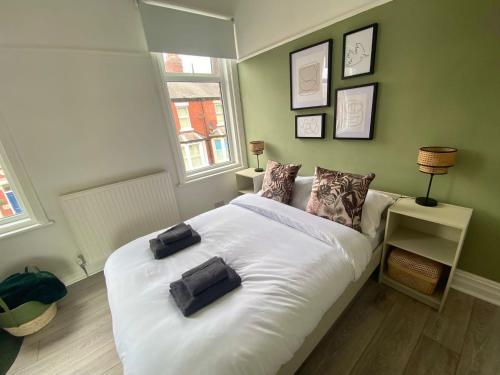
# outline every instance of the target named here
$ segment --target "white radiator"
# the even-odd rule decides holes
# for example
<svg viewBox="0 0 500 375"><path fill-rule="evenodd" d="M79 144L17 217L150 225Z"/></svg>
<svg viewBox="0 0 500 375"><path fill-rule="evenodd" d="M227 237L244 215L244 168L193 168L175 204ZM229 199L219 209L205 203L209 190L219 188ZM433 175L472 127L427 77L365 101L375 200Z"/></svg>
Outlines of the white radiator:
<svg viewBox="0 0 500 375"><path fill-rule="evenodd" d="M98 271L103 265L108 256L119 247L136 238L180 222L180 217L172 183L168 173L164 172L61 196L60 199L64 213L76 238L77 244L87 261L90 272Z"/></svg>

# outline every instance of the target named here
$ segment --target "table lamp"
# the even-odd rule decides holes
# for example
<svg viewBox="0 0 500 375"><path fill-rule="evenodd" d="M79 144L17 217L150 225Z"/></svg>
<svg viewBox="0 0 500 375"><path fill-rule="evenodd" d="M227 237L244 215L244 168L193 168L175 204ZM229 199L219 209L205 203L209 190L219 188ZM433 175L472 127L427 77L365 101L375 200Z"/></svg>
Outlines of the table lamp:
<svg viewBox="0 0 500 375"><path fill-rule="evenodd" d="M430 174L430 178L426 196L424 197L419 197L415 199L416 203L423 206L434 207L438 203L435 199L429 198L429 194L434 174L435 175L448 174L448 168L454 166L456 160L457 150L456 148L448 147L441 147L431 146L429 147L421 147L419 150L417 163L419 167L420 172Z"/></svg>
<svg viewBox="0 0 500 375"><path fill-rule="evenodd" d="M255 168L255 172L263 172L263 168L260 168L259 161L259 155L263 154L264 148L264 141L251 141L250 144L250 150L252 154L257 156L257 168Z"/></svg>

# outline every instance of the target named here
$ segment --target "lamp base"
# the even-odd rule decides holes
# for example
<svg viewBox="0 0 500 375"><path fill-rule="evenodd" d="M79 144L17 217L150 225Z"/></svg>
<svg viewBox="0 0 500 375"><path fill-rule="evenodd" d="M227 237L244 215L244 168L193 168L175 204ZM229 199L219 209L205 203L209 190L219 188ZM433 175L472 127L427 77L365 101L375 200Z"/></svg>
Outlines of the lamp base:
<svg viewBox="0 0 500 375"><path fill-rule="evenodd" d="M435 199L423 197L417 197L415 200L416 203L420 205L429 207L433 207L437 206L438 202Z"/></svg>
<svg viewBox="0 0 500 375"><path fill-rule="evenodd" d="M262 168L255 168L254 171L257 172L262 172L265 170Z"/></svg>

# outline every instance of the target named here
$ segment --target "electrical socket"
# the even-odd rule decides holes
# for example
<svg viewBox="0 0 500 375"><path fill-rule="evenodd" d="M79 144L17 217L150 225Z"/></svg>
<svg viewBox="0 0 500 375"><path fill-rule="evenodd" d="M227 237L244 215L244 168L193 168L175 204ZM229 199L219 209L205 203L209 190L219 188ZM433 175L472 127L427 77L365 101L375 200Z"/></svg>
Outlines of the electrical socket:
<svg viewBox="0 0 500 375"><path fill-rule="evenodd" d="M76 262L78 265L84 272L87 277L89 276L87 269L87 263L83 254L79 254L78 256L77 254Z"/></svg>
<svg viewBox="0 0 500 375"><path fill-rule="evenodd" d="M81 254L79 254L76 259L76 263L81 267L85 267L87 264L87 263L84 256Z"/></svg>

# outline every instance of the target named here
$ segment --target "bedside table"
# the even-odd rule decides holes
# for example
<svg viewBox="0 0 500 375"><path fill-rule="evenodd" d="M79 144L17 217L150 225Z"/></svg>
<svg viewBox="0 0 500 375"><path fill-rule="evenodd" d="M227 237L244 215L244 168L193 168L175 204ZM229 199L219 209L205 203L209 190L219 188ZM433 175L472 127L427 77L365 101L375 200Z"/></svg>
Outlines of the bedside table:
<svg viewBox="0 0 500 375"><path fill-rule="evenodd" d="M389 208L388 213L379 280L384 283L408 295L441 311L446 300L447 296L467 231L473 210L469 208L440 203L435 207L426 207L416 204L414 198L401 198ZM444 272L433 295L427 295L408 287L389 277L386 272L387 258L392 246L396 247L438 262L444 264Z"/></svg>
<svg viewBox="0 0 500 375"><path fill-rule="evenodd" d="M250 193L256 193L260 190L262 185L265 172L255 172L254 168L249 168L236 172L236 180L238 192L239 195Z"/></svg>

